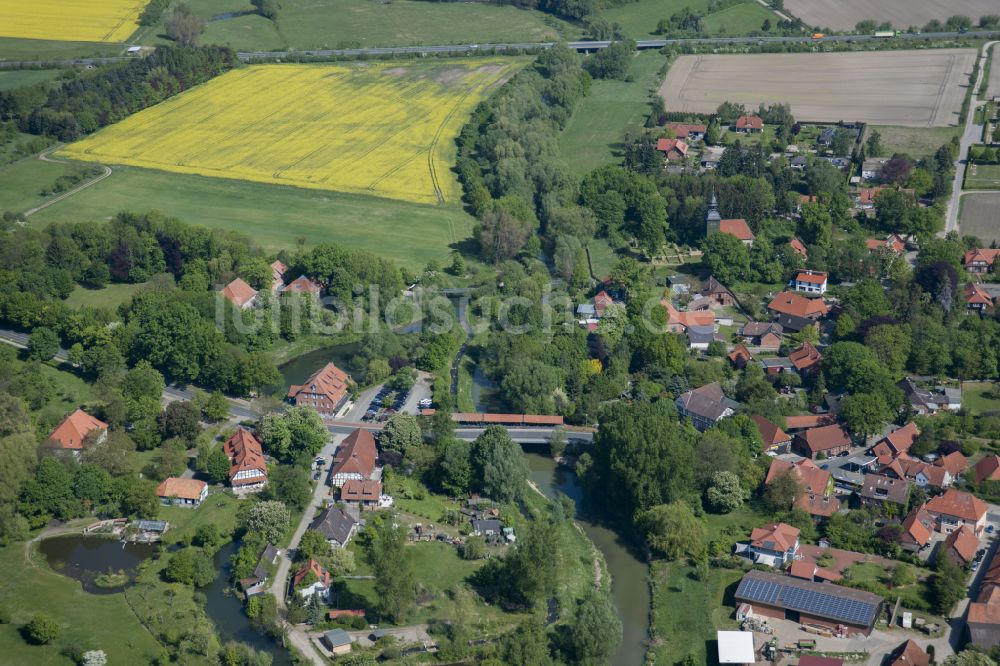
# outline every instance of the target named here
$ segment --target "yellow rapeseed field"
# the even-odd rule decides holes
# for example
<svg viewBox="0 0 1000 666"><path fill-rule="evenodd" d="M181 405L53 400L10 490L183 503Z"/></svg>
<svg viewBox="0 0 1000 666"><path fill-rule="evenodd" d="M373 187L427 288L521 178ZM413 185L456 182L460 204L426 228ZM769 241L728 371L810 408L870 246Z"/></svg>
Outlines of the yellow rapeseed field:
<svg viewBox="0 0 1000 666"><path fill-rule="evenodd" d="M62 155L76 159L133 165L176 172L366 194L421 203L457 202L461 194L452 169L456 151L454 141L472 109L499 81L524 64L524 59L496 58L488 59L343 65L292 64L251 66L235 70L103 130L60 151Z"/></svg>
<svg viewBox="0 0 1000 666"><path fill-rule="evenodd" d="M70 41L109 42L124 42L138 28L138 18L149 0L0 0L0 37Z"/></svg>

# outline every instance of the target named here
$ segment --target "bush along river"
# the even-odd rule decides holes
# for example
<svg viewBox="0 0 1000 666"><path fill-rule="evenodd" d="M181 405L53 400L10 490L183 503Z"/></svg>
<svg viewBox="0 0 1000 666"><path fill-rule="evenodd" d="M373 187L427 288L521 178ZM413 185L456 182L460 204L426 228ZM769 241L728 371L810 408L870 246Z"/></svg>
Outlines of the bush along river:
<svg viewBox="0 0 1000 666"><path fill-rule="evenodd" d="M559 491L575 501L577 509L577 520L588 537L603 554L612 582L612 598L623 627L623 640L610 662L616 666L640 666L645 662L646 644L649 632L650 593L648 585L648 566L634 555L619 536L609 529L589 519L585 511L583 493L575 474L571 469L557 465L543 446L536 450L525 449L525 454L528 460L531 480L547 497L554 498Z"/></svg>

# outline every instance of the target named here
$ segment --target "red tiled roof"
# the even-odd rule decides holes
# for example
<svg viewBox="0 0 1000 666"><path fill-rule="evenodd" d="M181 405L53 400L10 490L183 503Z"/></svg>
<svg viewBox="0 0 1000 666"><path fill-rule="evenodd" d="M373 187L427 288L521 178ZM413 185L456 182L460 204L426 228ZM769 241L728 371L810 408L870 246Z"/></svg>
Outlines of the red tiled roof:
<svg viewBox="0 0 1000 666"><path fill-rule="evenodd" d="M307 575L311 572L315 575L318 581L322 583L324 587L329 586L332 580L332 576L329 571L324 568L318 561L311 558L305 563L295 572L293 579L293 587L297 587Z"/></svg>
<svg viewBox="0 0 1000 666"><path fill-rule="evenodd" d="M733 363L740 366L744 365L753 358L752 356L747 348L742 344L737 344L728 356Z"/></svg>
<svg viewBox="0 0 1000 666"><path fill-rule="evenodd" d="M945 538L945 547L951 550L961 559L960 566L963 566L974 558L979 546L979 541L974 532L964 524Z"/></svg>
<svg viewBox="0 0 1000 666"><path fill-rule="evenodd" d="M1000 480L1000 456L994 455L988 455L974 465L974 472L977 484L986 481L993 481Z"/></svg>
<svg viewBox="0 0 1000 666"><path fill-rule="evenodd" d="M258 476L239 479L235 479L236 474L242 471L257 470L264 474L265 479L267 470L261 444L251 432L242 427L238 427L236 433L227 440L224 445L224 451L231 461L231 465L229 473L231 485L235 486L261 483L262 477Z"/></svg>
<svg viewBox="0 0 1000 666"><path fill-rule="evenodd" d="M737 119L736 126L737 129L744 129L748 128L759 129L763 129L763 123L761 118L756 116L742 116Z"/></svg>
<svg viewBox="0 0 1000 666"><path fill-rule="evenodd" d="M688 152L688 146L684 141L677 139L660 138L657 143L656 150L667 153L676 152L683 156L686 156Z"/></svg>
<svg viewBox="0 0 1000 666"><path fill-rule="evenodd" d="M108 424L88 414L81 409L77 409L63 420L49 435L48 440L59 448L71 450L82 450L84 440L89 433L96 430L107 430Z"/></svg>
<svg viewBox="0 0 1000 666"><path fill-rule="evenodd" d="M222 289L222 295L234 305L241 308L254 299L257 293L250 285L240 278L236 278Z"/></svg>
<svg viewBox="0 0 1000 666"><path fill-rule="evenodd" d="M319 294L322 290L322 285L303 275L298 277L282 289L282 293L306 293Z"/></svg>
<svg viewBox="0 0 1000 666"><path fill-rule="evenodd" d="M814 318L824 316L830 311L824 301L818 298L814 299L808 298L794 292L781 292L768 305L769 311L805 318Z"/></svg>
<svg viewBox="0 0 1000 666"><path fill-rule="evenodd" d="M926 510L924 505L920 505L912 510L906 517L902 523L903 535L907 537L920 547L922 547L929 543L932 537L933 520Z"/></svg>
<svg viewBox="0 0 1000 666"><path fill-rule="evenodd" d="M287 272L288 268L284 263L277 259L269 265L272 270L272 282L277 285L282 283L284 275Z"/></svg>
<svg viewBox="0 0 1000 666"><path fill-rule="evenodd" d="M341 499L344 501L377 501L381 495L382 487L381 483L377 481L368 479L359 480L351 479L345 482L341 488Z"/></svg>
<svg viewBox="0 0 1000 666"><path fill-rule="evenodd" d="M769 447L784 443L790 442L792 438L788 435L779 427L762 416L756 414L751 416L751 420L755 423L757 427L765 446Z"/></svg>
<svg viewBox="0 0 1000 666"><path fill-rule="evenodd" d="M948 489L944 494L935 497L927 503L927 510L932 513L958 517L964 520L977 521L985 515L988 508L985 502L968 493L952 489Z"/></svg>
<svg viewBox="0 0 1000 666"><path fill-rule="evenodd" d="M794 502L794 508L801 510L815 517L830 517L839 511L841 507L841 501L837 498L815 493L808 492L803 494ZM830 473L824 471L825 475Z"/></svg>
<svg viewBox="0 0 1000 666"><path fill-rule="evenodd" d="M963 265L967 266L974 262L984 262L991 266L1000 255L1000 248L974 248L965 252L962 261Z"/></svg>
<svg viewBox="0 0 1000 666"><path fill-rule="evenodd" d="M802 241L797 238L792 238L789 242L789 246L798 254L804 258L808 258L807 248Z"/></svg>
<svg viewBox="0 0 1000 666"><path fill-rule="evenodd" d="M798 348L794 350L789 354L788 358L798 371L806 370L815 366L824 358L810 342L806 341Z"/></svg>
<svg viewBox="0 0 1000 666"><path fill-rule="evenodd" d="M795 430L818 427L831 424L835 422L835 418L828 414L823 414L811 415L795 415L785 417L787 430Z"/></svg>
<svg viewBox="0 0 1000 666"><path fill-rule="evenodd" d="M301 393L321 395L329 401L331 406L336 405L345 397L349 389L350 379L345 372L332 363L328 363L314 373L301 385L292 385L288 392L288 398L296 399Z"/></svg>
<svg viewBox="0 0 1000 666"><path fill-rule="evenodd" d="M799 659L798 666L843 666L843 660L838 658L826 657L822 657L811 655L804 655Z"/></svg>
<svg viewBox="0 0 1000 666"><path fill-rule="evenodd" d="M677 123L668 123L664 126L672 131L678 139L686 139L690 133L698 133L705 134L708 128L704 125Z"/></svg>
<svg viewBox="0 0 1000 666"><path fill-rule="evenodd" d="M801 270L796 272L793 278L793 281L819 285L827 282L829 276L825 272L810 270Z"/></svg>
<svg viewBox="0 0 1000 666"><path fill-rule="evenodd" d="M706 326L715 324L715 314L709 310L707 311L678 311L668 299L663 299L660 304L667 310L668 316L668 320L667 325L669 330L675 330L679 327L685 329L695 326Z"/></svg>
<svg viewBox="0 0 1000 666"><path fill-rule="evenodd" d="M948 471L952 477L956 477L962 474L968 467L968 460L960 451L955 451L947 455L937 459L934 463L934 467L940 467Z"/></svg>
<svg viewBox="0 0 1000 666"><path fill-rule="evenodd" d="M201 498L201 494L208 485L203 481L192 479L173 477L168 477L157 487L157 497L175 497L181 499L196 501Z"/></svg>
<svg viewBox="0 0 1000 666"><path fill-rule="evenodd" d="M967 283L963 292L966 305L982 305L988 307L992 307L993 303L993 298L977 283Z"/></svg>
<svg viewBox="0 0 1000 666"><path fill-rule="evenodd" d="M753 529L750 537L752 546L785 552L792 548L799 537L800 529L784 523L773 523L762 527Z"/></svg>
<svg viewBox="0 0 1000 666"><path fill-rule="evenodd" d="M747 223L744 219L738 218L734 219L724 219L720 221L720 232L731 235L742 241L754 240L755 237Z"/></svg>
<svg viewBox="0 0 1000 666"><path fill-rule="evenodd" d="M865 246L871 251L875 251L881 248L887 248L898 254L905 250L905 243L897 235L892 235L885 239L868 239ZM862 203L873 203L874 196L884 188L879 186L879 188L865 189L860 190L859 199Z"/></svg>
<svg viewBox="0 0 1000 666"><path fill-rule="evenodd" d="M371 432L363 428L358 428L345 438L335 454L331 475L335 476L339 474L358 474L363 478L369 478L375 470L377 451L375 441Z"/></svg>
<svg viewBox="0 0 1000 666"><path fill-rule="evenodd" d="M929 666L929 655L912 640L908 640L891 653L887 666Z"/></svg>
<svg viewBox="0 0 1000 666"><path fill-rule="evenodd" d="M881 440L880 443L886 443L896 455L907 452L911 447L919 434L919 430L914 422L910 422L905 425L890 433Z"/></svg>
<svg viewBox="0 0 1000 666"><path fill-rule="evenodd" d="M851 440L845 428L840 424L831 425L808 429L796 435L811 453L815 454L845 446L850 446Z"/></svg>
<svg viewBox="0 0 1000 666"><path fill-rule="evenodd" d="M770 465L764 484L769 485L780 475L787 472L792 473L801 483L805 491L818 495L825 495L831 476L829 471L820 469L811 459L804 459L795 463L791 463L775 458Z"/></svg>

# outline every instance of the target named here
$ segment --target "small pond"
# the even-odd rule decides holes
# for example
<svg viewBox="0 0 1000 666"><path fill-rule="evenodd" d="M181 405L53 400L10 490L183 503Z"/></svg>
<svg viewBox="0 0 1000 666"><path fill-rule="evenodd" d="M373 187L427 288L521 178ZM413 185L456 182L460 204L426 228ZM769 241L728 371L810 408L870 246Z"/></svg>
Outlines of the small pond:
<svg viewBox="0 0 1000 666"><path fill-rule="evenodd" d="M81 582L85 591L96 594L107 594L121 592L127 585L108 588L98 586L94 581L100 574L123 571L129 578L130 584L140 563L154 553L156 547L150 544L123 543L114 538L91 536L72 535L48 538L39 542L39 549L54 570Z"/></svg>
<svg viewBox="0 0 1000 666"><path fill-rule="evenodd" d="M354 360L360 350L361 346L359 342L344 344L321 348L301 355L291 359L278 367L286 387L295 384L300 384L304 381L314 372L330 362L354 375L358 369L354 367Z"/></svg>

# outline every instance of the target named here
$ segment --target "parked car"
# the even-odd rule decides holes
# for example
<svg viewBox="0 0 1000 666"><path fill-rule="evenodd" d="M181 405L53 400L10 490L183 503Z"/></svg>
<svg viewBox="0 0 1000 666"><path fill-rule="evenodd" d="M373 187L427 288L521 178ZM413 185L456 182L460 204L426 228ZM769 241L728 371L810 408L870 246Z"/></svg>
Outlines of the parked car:
<svg viewBox="0 0 1000 666"><path fill-rule="evenodd" d="M992 525L988 525L985 530L986 534L993 534L995 530L994 526Z"/></svg>

